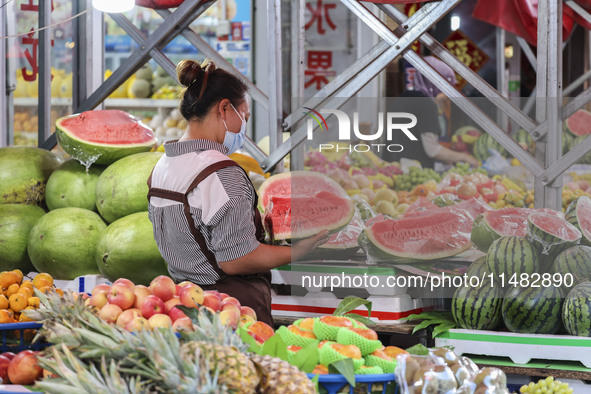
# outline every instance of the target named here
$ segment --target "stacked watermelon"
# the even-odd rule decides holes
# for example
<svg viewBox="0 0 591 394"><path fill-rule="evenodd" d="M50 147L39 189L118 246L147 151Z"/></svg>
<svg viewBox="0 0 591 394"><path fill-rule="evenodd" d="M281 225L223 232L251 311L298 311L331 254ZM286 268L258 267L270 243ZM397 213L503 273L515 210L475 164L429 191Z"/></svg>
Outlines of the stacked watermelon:
<svg viewBox="0 0 591 394"><path fill-rule="evenodd" d="M566 221L559 213L549 210L509 209L486 212L478 218L473 227L472 240L477 247L482 250L488 247L486 257L477 259L468 270L468 275L488 278L490 273L497 280L492 287L489 283L479 288L458 288L451 306L457 324L466 329L495 329L500 323L500 315L507 329L521 333L554 334L564 326L573 335L591 335L591 325L589 317L589 308L591 301L591 247L579 243L587 243L591 228L590 215L591 199L579 198L569 208ZM503 295L499 289L504 283ZM504 277L503 284L498 280Z"/></svg>

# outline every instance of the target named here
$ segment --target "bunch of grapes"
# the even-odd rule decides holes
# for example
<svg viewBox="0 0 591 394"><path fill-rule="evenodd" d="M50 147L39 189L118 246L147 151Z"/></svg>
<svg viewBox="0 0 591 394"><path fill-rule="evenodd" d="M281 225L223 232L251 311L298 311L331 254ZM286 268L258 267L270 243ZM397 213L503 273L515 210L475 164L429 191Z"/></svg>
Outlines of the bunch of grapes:
<svg viewBox="0 0 591 394"><path fill-rule="evenodd" d="M554 379L551 375L548 378L542 379L536 383L530 381L529 385L523 385L520 389L520 393L537 394L547 393L548 394L554 393L561 394L569 394L573 393L573 388L569 387L568 383L564 383Z"/></svg>
<svg viewBox="0 0 591 394"><path fill-rule="evenodd" d="M467 175L475 173L481 173L487 175L488 175L487 171L485 169L481 168L471 168L469 164L468 163L458 162L456 164L443 174L444 176L450 173L455 173L461 175Z"/></svg>
<svg viewBox="0 0 591 394"><path fill-rule="evenodd" d="M429 180L435 180L438 184L441 180L440 175L432 169L428 168L424 169L421 169L417 167L410 167L408 174L404 174L396 176L395 181L395 189L399 191L402 190L407 191L411 191L418 185L423 184Z"/></svg>

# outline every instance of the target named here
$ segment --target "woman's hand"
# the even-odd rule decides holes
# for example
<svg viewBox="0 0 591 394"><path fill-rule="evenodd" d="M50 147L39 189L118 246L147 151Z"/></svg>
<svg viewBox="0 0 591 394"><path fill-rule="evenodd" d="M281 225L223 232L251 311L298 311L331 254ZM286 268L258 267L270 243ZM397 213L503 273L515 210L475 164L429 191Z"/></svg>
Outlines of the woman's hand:
<svg viewBox="0 0 591 394"><path fill-rule="evenodd" d="M324 230L314 236L297 242L292 245L292 256L293 260L297 260L310 252L320 245L321 245L327 242L329 238L329 234L328 230Z"/></svg>
<svg viewBox="0 0 591 394"><path fill-rule="evenodd" d="M466 162L471 165L470 166L475 168L479 166L479 162L476 158L469 154L465 154L465 157L461 160Z"/></svg>

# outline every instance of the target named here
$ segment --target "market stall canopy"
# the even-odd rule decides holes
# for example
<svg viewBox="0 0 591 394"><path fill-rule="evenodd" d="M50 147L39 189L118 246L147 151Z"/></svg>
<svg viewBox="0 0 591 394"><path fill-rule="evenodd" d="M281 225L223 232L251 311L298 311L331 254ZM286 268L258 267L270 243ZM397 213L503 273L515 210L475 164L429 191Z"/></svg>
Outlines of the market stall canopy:
<svg viewBox="0 0 591 394"><path fill-rule="evenodd" d="M538 0L501 0L493 2L486 0L479 0L472 15L475 18L494 25L525 39L529 44L537 46L537 32ZM587 29L591 29L591 25L564 3L563 12L563 39L566 40L574 28L575 22ZM587 10L591 10L591 0L576 0L576 3Z"/></svg>

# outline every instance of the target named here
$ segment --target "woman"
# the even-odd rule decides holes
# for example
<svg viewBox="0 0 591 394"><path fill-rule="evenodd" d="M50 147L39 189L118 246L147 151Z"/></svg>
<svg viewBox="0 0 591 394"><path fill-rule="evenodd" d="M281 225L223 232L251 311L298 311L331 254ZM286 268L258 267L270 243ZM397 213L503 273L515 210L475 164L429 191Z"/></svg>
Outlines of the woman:
<svg viewBox="0 0 591 394"><path fill-rule="evenodd" d="M177 66L178 79L184 88L179 110L189 125L180 140L165 143L165 153L156 165L149 180L149 213L153 226L155 239L162 255L167 262L170 275L176 281L190 280L205 289L215 289L235 297L244 305L254 309L259 320L272 324L271 312L270 269L286 264L302 256L327 240L327 231L320 233L314 237L295 243L293 247L267 245L263 243L264 234L257 206L257 195L246 173L227 156L241 147L245 138L246 126L250 113L247 87L237 78L209 62L201 66L192 60L183 60Z"/></svg>
<svg viewBox="0 0 591 394"><path fill-rule="evenodd" d="M416 116L418 124L410 130L418 137L418 141L411 141L407 139L396 141L405 148L399 153L385 152L384 159L390 161L399 161L403 157L419 161L424 168L433 168L435 161L451 164L458 162L466 162L476 168L479 164L477 160L469 154L451 150L439 144L439 137L447 135L446 127L441 124L449 124L449 116L451 112L451 104L449 99L429 80L417 71L413 76L413 90L404 92L394 100L390 111L395 112L409 112ZM424 60L452 84L456 83L455 74L451 68L441 61L428 55Z"/></svg>

